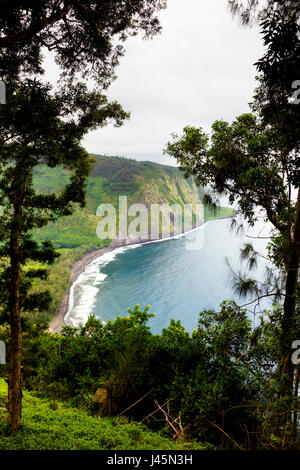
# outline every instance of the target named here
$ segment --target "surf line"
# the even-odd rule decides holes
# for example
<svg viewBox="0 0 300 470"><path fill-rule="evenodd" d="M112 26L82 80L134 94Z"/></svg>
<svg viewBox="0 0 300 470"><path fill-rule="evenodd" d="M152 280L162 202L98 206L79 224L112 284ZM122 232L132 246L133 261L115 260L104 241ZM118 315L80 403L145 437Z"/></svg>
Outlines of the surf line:
<svg viewBox="0 0 300 470"><path fill-rule="evenodd" d="M117 255L129 250L141 247L145 245L165 242L189 236L193 232L203 230L206 225L211 222L216 222L232 217L224 217L222 218L209 220L205 221L200 225L185 232L170 236L170 237L153 240L145 240L139 241L125 245L119 245L114 248L108 247L106 252L105 252L85 266L84 270L74 281L70 287L69 296L68 308L63 318L64 324L68 326L77 327L81 324L85 324L95 305L98 292L101 284L108 276L100 272L100 268L115 260Z"/></svg>

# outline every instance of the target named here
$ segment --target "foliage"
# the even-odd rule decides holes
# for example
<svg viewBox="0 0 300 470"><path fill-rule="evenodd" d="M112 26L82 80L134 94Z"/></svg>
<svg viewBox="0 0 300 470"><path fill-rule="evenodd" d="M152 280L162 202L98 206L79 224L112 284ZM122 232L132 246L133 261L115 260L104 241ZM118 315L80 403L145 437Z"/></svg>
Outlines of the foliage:
<svg viewBox="0 0 300 470"><path fill-rule="evenodd" d="M265 219L274 226L269 247L270 260L274 262L274 269L268 271L263 287L252 279L246 279L238 275L238 291L243 294L251 289L260 299L263 295L272 296L277 301L279 296L283 302L283 313L277 316L277 338L281 353L276 380L279 389L276 403L278 419L274 421L266 403L265 427L274 430L272 437L274 446L293 444L296 438L299 409L295 403L299 392L299 374L291 360L291 345L299 336L299 308L300 226L299 117L299 57L300 49L299 26L299 0L260 2L256 0L245 1L229 0L232 13L238 14L244 24L251 23L253 19L258 19L265 49L264 56L256 63L260 85L256 91L251 108L257 115L245 114L237 117L232 124L217 120L212 126L211 136L203 132L202 128L185 127L182 136L173 135L173 141L168 144L166 152L177 159L186 176L194 175L199 184L207 185L212 189L206 198L213 206L218 195L225 192L231 201L235 201L243 217L253 225L262 209ZM252 247L245 247L242 253L244 260L248 255L250 268L256 264L256 254ZM294 194L295 188L299 191L295 202Z"/></svg>
<svg viewBox="0 0 300 470"><path fill-rule="evenodd" d="M114 70L124 52L122 44L128 36L136 35L140 31L148 38L158 33L161 28L155 13L165 7L165 2L161 0L120 0L112 2L105 0L82 4L76 0L35 0L30 2L23 0L11 3L1 0L0 39L0 70L8 75L17 77L20 65L25 73L38 74L43 72L42 63L42 48L46 48L53 53L62 73L61 79L69 82L76 83L80 77L92 77L102 86L108 86L114 77Z"/></svg>
<svg viewBox="0 0 300 470"><path fill-rule="evenodd" d="M290 409L286 405L282 411L282 421L277 430L290 422L290 415L298 411L292 410L294 394L298 395L298 389L294 390L296 371L291 359L291 344L299 337L297 291L300 256L300 189L296 201L292 196L293 185L297 185L299 159L297 155L298 145L297 139L282 131L289 120L283 110L284 120L279 113L272 113L273 121L265 117L266 108L265 101L272 107L272 103L268 100L267 87L264 81L259 89L253 106L261 114L244 114L238 117L230 124L222 120L214 122L210 136L203 132L202 128L185 127L182 136L173 135L173 141L168 143L166 152L177 159L181 169L189 176L193 175L199 184L211 187L206 199L213 205L220 194L225 193L229 198L230 202L235 203L244 220L253 225L261 217L272 224L273 228L270 234L269 260L274 262L272 269L267 271L266 279L260 282L235 273L237 292L243 295L251 291L258 300L265 296L272 297L276 302L279 297L283 304L283 313L278 319L280 323L279 333L280 337L281 357L277 379L280 384L280 399L285 397L286 403L290 403ZM249 243L242 251L241 258L248 258L248 267L254 267L258 255Z"/></svg>
<svg viewBox="0 0 300 470"><path fill-rule="evenodd" d="M50 242L44 240L39 246L32 237L32 231L39 230L57 217L71 214L73 210L72 202L83 204L85 182L90 166L89 156L78 143L78 139L91 127L113 117L119 125L125 116L119 105L110 105L98 94L90 94L90 106L95 107L93 116L88 106L77 121L70 119L69 110L64 107L73 100L72 112L80 112L80 104L76 103L76 94L72 100L65 90L58 96L51 96L50 88L33 81L25 81L21 87L16 89L9 89L7 96L8 113L2 107L0 111L0 124L3 136L0 143L1 159L1 178L0 187L2 204L0 257L11 257L11 245L12 235L18 221L19 250L21 254L18 260L23 267L30 261L52 263L56 257ZM52 167L62 165L69 169L69 177L65 185L60 187L60 192L41 193L35 190L32 178L32 169L41 162L45 162ZM45 268L27 270L23 280L21 289L23 296L21 310L33 310L30 299L34 300L32 295L26 296L35 277L46 278ZM8 309L9 297L7 293L9 289L10 267L8 267L1 272L1 290L2 310L6 304ZM39 294L42 310L46 310L45 294ZM18 219L16 219L16 200L20 200ZM46 118L46 122L36 117L41 111ZM38 296L35 300L38 309ZM19 142L15 141L18 135Z"/></svg>
<svg viewBox="0 0 300 470"><path fill-rule="evenodd" d="M150 316L148 307L142 311L138 305L125 317L118 317L115 321L104 324L93 316L80 328L65 327L61 335L44 332L36 326L24 336L24 383L28 389L35 390L53 400L68 400L72 405L103 416L120 415L146 423L155 430L166 430L168 424L158 407L167 404L172 417L181 417L185 440L196 439L223 448L282 448L288 439L290 446L295 447L296 443L291 444L288 425L277 433L275 425L281 415L284 404L278 401L278 388L276 384L277 364L280 359L280 345L278 339L278 315L282 314L280 307L264 314L254 331L246 312L231 302L223 302L219 312L205 311L200 314L198 328L190 335L180 323L172 320L168 328L164 329L160 335L153 335L147 325ZM5 337L5 331L0 332L0 339Z"/></svg>
<svg viewBox="0 0 300 470"><path fill-rule="evenodd" d="M269 0L262 2L259 0L228 0L229 7L233 15L239 16L243 24L251 24L254 22L258 22L265 19L273 13L276 9L286 16L293 14L298 11L299 5L298 0L282 0L279 2L276 0Z"/></svg>
<svg viewBox="0 0 300 470"><path fill-rule="evenodd" d="M185 181L181 172L175 167L171 167L150 162L139 162L128 158L110 157L91 155L94 160L92 164L91 171L86 183L86 204L84 208L75 207L73 215L63 217L34 232L34 239L40 242L46 239L51 240L55 248L73 248L88 246L92 249L100 248L109 242L98 240L95 229L100 218L95 215L98 205L102 203L112 204L118 212L119 196L127 196L129 205L136 203L145 204L148 208L151 203L181 204L196 203L203 202L203 190L195 185L192 180ZM44 165L40 165L34 169L33 179L36 190L42 193L47 193L50 189L55 192L59 192L69 179L69 172L60 167L48 168ZM216 212L205 206L205 220L213 219L232 215L232 209L220 207Z"/></svg>
<svg viewBox="0 0 300 470"><path fill-rule="evenodd" d="M72 202L84 205L85 183L90 167L89 156L79 143L87 132L106 125L109 119L113 119L118 127L128 116L117 102L108 103L107 99L99 90L108 86L115 77L114 70L123 51L120 42L142 30L148 38L159 32L160 28L155 12L166 6L161 0L104 2L83 5L76 1L35 1L30 3L21 0L10 4L1 0L0 37L0 74L6 85L7 102L0 109L0 152L1 156L0 175L1 204L3 208L0 230L1 237L0 256L9 258L10 266L4 268L0 278L1 290L2 313L10 316L12 340L10 346L9 417L11 430L15 431L20 425L22 396L21 387L21 362L22 342L21 313L36 310L45 311L50 300L49 292L29 293L33 278L46 278L46 270L32 270L22 277L22 267L29 261L45 261L51 264L56 256L49 240L40 245L32 238L32 231L46 225L58 216L70 215L73 211ZM40 194L35 191L33 184L33 170L40 163L53 168L61 165L72 172L69 180L58 196L54 193ZM45 72L42 53L43 47L53 52L61 73L55 93L50 85L43 82L42 77ZM97 90L89 91L85 83L91 77L97 84Z"/></svg>
<svg viewBox="0 0 300 470"><path fill-rule="evenodd" d="M109 419L94 417L82 410L72 408L60 400L52 401L35 393L24 391L23 424L22 429L13 436L9 434L6 423L6 400L7 388L3 380L0 380L0 450L148 450L202 450L207 447L193 442L189 443L176 443L156 432L151 431L139 423L130 421L123 417Z"/></svg>

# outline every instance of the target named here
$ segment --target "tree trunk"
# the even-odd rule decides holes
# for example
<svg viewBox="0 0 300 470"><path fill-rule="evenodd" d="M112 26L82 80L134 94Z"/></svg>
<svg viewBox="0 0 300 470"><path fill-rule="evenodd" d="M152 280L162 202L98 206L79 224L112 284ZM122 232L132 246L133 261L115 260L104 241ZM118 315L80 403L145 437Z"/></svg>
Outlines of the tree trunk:
<svg viewBox="0 0 300 470"><path fill-rule="evenodd" d="M20 264L19 241L22 224L22 205L24 190L19 188L14 190L14 201L13 199L14 212L11 230L10 245L10 258L11 268L10 291L10 319L11 333L10 356L10 367L8 393L8 406L9 416L8 420L9 426L12 432L17 431L21 426L22 396L22 375L21 366L22 344L22 334L20 308L20 283L21 279Z"/></svg>
<svg viewBox="0 0 300 470"><path fill-rule="evenodd" d="M291 246L289 256L289 260L287 264L287 273L285 295L283 319L282 320L281 355L280 374L280 397L286 397L290 396L292 402L294 382L294 375L295 367L291 359L292 351L291 347L294 340L300 338L295 338L296 293L298 282L300 251L300 190L298 190L298 195L296 209L295 223L292 232Z"/></svg>
<svg viewBox="0 0 300 470"><path fill-rule="evenodd" d="M294 406L293 425L293 433L295 440L296 441L297 441L297 437L298 419L298 407L299 409L298 402L298 392L300 381L300 370L298 367L295 376L294 396Z"/></svg>

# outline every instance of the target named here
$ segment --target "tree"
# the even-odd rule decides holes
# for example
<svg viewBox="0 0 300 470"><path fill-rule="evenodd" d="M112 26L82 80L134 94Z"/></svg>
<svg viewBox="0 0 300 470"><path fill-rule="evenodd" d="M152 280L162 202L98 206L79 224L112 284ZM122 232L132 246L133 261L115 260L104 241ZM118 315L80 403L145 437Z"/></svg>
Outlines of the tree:
<svg viewBox="0 0 300 470"><path fill-rule="evenodd" d="M3 270L1 277L1 291L2 309L10 314L11 340L10 351L9 404L9 423L12 431L20 427L21 411L21 368L22 338L21 315L28 311L46 310L49 303L49 296L45 291L37 295L29 294L33 278L47 276L44 269L24 269L29 261L53 262L56 256L50 242L44 242L41 248L34 240L33 232L59 216L71 214L73 210L73 203L84 204L85 182L91 162L87 153L80 145L81 138L90 129L104 125L110 119L114 119L118 126L128 116L117 103L108 103L103 95L90 93L82 88L62 90L56 95L50 95L50 87L35 81L28 80L14 90L10 88L7 95L7 108L3 108L0 117L1 138L0 143L1 164L0 189L3 212L0 225L1 236L0 257L10 259L10 265ZM60 194L40 194L35 191L33 181L33 170L37 164L45 164L53 168L61 164L70 171L69 183ZM72 118L73 113L78 116Z"/></svg>
<svg viewBox="0 0 300 470"><path fill-rule="evenodd" d="M289 151L299 152L300 142L300 108L299 104L300 74L300 47L299 0L288 0L280 2L269 0L264 8L258 11L258 16L263 43L266 51L263 57L255 64L260 75L259 78L262 86L256 92L253 109L261 115L265 123L273 126L282 137ZM246 5L241 2L234 0L230 2L233 12L238 12L242 17L245 12L253 12L259 7L260 1L252 0ZM290 173L290 181L299 186L300 159L295 157L294 166Z"/></svg>
<svg viewBox="0 0 300 470"><path fill-rule="evenodd" d="M300 252L300 161L299 157L300 141L299 137L300 107L296 105L300 74L299 65L300 53L298 1L277 2L269 0L262 9L260 1L240 2L234 0L229 2L233 12L239 14L243 22L247 24L252 21L252 15L259 19L266 53L256 64L260 83L251 106L256 115L247 114L240 116L230 125L223 121L217 121L213 124L211 137L204 133L201 128L185 127L183 137L174 136L174 142L168 144L167 153L177 158L181 168L188 175L194 175L199 184L209 184L212 189L212 196L207 198L210 203L222 192L228 193L231 202L236 201L244 218L253 224L256 220L255 207L264 208L266 220L270 221L274 228L270 249L270 255L275 266L280 270L283 287L271 272L267 284L272 287L270 291L262 293L258 285L250 280L240 280L240 292L245 292L253 287L258 295L269 295L283 298L283 312L279 322L281 358L278 370L279 395L290 403L282 422L291 421L291 410L298 395L299 371L296 372L291 360L291 344L299 336L298 307L297 303L298 295ZM243 249L242 256L249 257L249 266L256 264L256 254L249 244ZM297 201L293 200L292 194L294 189L298 189ZM294 411L294 424L297 420L297 411Z"/></svg>
<svg viewBox="0 0 300 470"><path fill-rule="evenodd" d="M53 52L61 69L64 79L73 80L77 77L92 77L102 86L107 86L115 76L114 71L120 57L124 52L122 44L129 35L135 35L141 30L146 37L151 37L160 31L160 24L154 12L166 7L166 0L96 0L82 3L78 0L19 0L12 2L0 0L1 17L0 22L0 74L9 72L11 76L17 75L21 67L24 72L42 73L42 59L43 47Z"/></svg>
<svg viewBox="0 0 300 470"><path fill-rule="evenodd" d="M261 114L265 123L275 127L282 139L289 152L294 152L294 168L290 168L290 181L297 187L299 186L300 160L298 156L300 145L300 108L299 104L300 72L300 29L298 12L290 12L287 16L278 9L274 9L261 23L261 27L266 54L256 63L263 86L257 92L255 98L255 107Z"/></svg>
<svg viewBox="0 0 300 470"><path fill-rule="evenodd" d="M244 218L252 225L257 219L256 207L264 209L265 219L271 222L274 228L270 250L270 254L277 268L282 272L285 282L284 290L277 282L265 292L256 282L240 279L239 289L242 294L252 288L260 297L265 295L284 298L284 305L281 320L281 347L280 376L280 395L293 397L293 389L294 367L291 361L291 347L293 340L297 339L296 308L296 300L300 254L300 191L296 203L292 200L290 175L295 166L294 152L287 148L277 130L265 124L261 118L251 114L245 114L238 117L231 125L223 121L217 121L213 124L211 137L204 133L201 128L186 127L181 137L174 135L174 141L168 144L166 152L177 159L180 167L187 176L193 175L198 184L211 187L212 194L207 196L207 201L212 202L222 193L228 194L230 202L235 202ZM256 253L249 246L244 249L244 257L250 254L250 266L256 263Z"/></svg>
<svg viewBox="0 0 300 470"><path fill-rule="evenodd" d="M233 15L239 16L241 20L244 25L248 25L261 20L262 18L266 19L274 10L280 11L283 15L288 16L291 14L297 13L299 9L299 0L281 0L279 3L278 0L267 0L266 2L261 0L228 0L229 7Z"/></svg>
<svg viewBox="0 0 300 470"><path fill-rule="evenodd" d="M103 0L83 3L76 0L51 0L35 1L19 0L11 3L1 0L0 37L0 77L7 85L7 102L0 110L0 162L1 166L0 183L4 212L1 221L1 256L8 258L9 262L2 273L1 284L3 289L1 295L4 312L9 312L11 332L9 394L9 423L12 431L18 430L21 423L22 380L21 375L22 335L21 313L38 308L45 309L49 299L46 293L36 296L30 295L31 279L45 275L43 270L30 270L25 273L23 268L29 260L51 262L56 258L49 241L39 248L32 237L32 232L60 215L66 215L72 212L72 203L84 204L85 180L88 174L90 163L88 154L79 144L86 132L106 124L110 118L119 126L128 116L117 103L108 103L106 97L98 91L90 91L82 81L90 77L102 89L106 88L115 77L114 71L124 50L121 44L130 35L143 31L147 38L159 32L160 28L155 12L165 6L165 2L158 0ZM43 195L35 192L33 184L33 168L39 164L45 164L51 167L62 165L71 171L70 182L60 195L51 194ZM46 84L42 84L44 49L52 52L62 72L55 92Z"/></svg>

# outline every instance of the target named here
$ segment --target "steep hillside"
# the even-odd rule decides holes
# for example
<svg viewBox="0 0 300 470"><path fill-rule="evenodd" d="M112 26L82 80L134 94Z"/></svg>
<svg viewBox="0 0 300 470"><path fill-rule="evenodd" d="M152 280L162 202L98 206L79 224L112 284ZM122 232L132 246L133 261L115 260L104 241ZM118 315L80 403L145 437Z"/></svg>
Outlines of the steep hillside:
<svg viewBox="0 0 300 470"><path fill-rule="evenodd" d="M144 204L148 207L152 204L159 204L166 203L170 206L177 203L181 205L198 203L203 200L203 190L197 187L191 179L186 180L177 168L149 162L143 162L117 157L93 156L95 160L87 185L86 208L76 210L73 216L65 217L43 229L36 235L39 240L49 239L53 241L56 248L73 248L88 245L94 248L99 248L109 242L97 239L96 228L99 218L95 215L97 207L102 203L109 203L118 206L119 196L128 196L128 204L139 203ZM42 192L60 191L68 179L68 172L62 169L50 169L45 166L40 166L35 173L35 184L37 189ZM220 212L213 217L230 216L231 209L222 208ZM205 215L206 219L212 218L212 214L206 211Z"/></svg>
<svg viewBox="0 0 300 470"><path fill-rule="evenodd" d="M57 262L49 268L49 276L47 280L37 282L34 289L46 289L50 291L52 299L52 303L48 312L49 318L59 311L64 296L70 285L71 266L90 252L110 245L111 239L100 240L96 234L96 227L100 219L95 215L97 207L102 203L109 203L118 206L119 196L128 196L128 205L135 203L142 203L148 207L153 203L161 204L166 203L171 205L176 203L182 205L202 202L203 198L203 190L195 185L191 179L186 180L177 168L149 162L139 162L134 160L117 157L108 157L93 155L94 161L92 170L87 182L86 206L82 209L77 208L74 214L68 217L63 217L39 231L35 236L38 241L49 239L59 251L61 255ZM43 193L60 192L68 180L69 173L61 168L50 169L45 166L40 166L35 171L34 182L37 189ZM228 208L221 208L216 215L205 208L205 220L232 215L232 210Z"/></svg>

